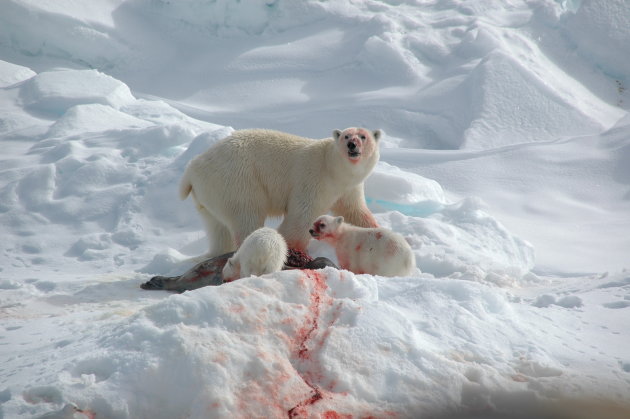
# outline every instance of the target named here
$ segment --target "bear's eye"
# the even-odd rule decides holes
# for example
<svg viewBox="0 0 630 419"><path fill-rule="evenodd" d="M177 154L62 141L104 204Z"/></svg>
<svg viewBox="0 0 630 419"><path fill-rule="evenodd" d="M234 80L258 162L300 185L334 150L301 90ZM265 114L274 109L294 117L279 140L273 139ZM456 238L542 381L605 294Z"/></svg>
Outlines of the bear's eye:
<svg viewBox="0 0 630 419"><path fill-rule="evenodd" d="M326 225L324 223L320 223L319 226L320 230L321 229L325 228Z"/></svg>
<svg viewBox="0 0 630 419"><path fill-rule="evenodd" d="M347 140L350 138L349 135L346 134L345 137L346 141Z"/></svg>
<svg viewBox="0 0 630 419"><path fill-rule="evenodd" d="M359 137L363 140L366 140L366 136L365 135L361 135L361 137Z"/></svg>

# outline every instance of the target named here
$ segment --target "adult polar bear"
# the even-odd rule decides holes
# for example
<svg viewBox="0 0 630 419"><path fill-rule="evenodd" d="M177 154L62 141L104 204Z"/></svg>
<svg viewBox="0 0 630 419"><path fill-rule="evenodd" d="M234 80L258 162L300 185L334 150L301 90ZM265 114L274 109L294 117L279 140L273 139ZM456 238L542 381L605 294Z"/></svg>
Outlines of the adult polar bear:
<svg viewBox="0 0 630 419"><path fill-rule="evenodd" d="M184 173L180 188L180 195L183 200L191 193L204 222L210 243L209 258L235 250L250 233L263 226L267 216L285 216L278 230L284 237L290 249L304 251L310 239L309 227L316 217L329 211L342 216L350 223L364 227L376 227L377 223L365 203L363 182L379 159L378 142L381 136L381 130L372 131L355 127L334 131L332 138L314 140L276 131L259 129L236 131L230 136L213 145L205 152L191 160Z"/></svg>

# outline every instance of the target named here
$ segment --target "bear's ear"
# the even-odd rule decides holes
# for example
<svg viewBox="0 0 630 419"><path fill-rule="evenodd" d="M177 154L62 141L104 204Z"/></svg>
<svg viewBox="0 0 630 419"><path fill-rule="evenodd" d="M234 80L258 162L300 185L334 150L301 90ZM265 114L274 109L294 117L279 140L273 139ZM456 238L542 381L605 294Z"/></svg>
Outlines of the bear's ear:
<svg viewBox="0 0 630 419"><path fill-rule="evenodd" d="M374 140L378 142L382 135L382 131L379 129L376 130L372 132Z"/></svg>
<svg viewBox="0 0 630 419"><path fill-rule="evenodd" d="M333 138L336 142L338 140L342 133L342 131L338 129L335 129L333 132Z"/></svg>
<svg viewBox="0 0 630 419"><path fill-rule="evenodd" d="M343 216L339 216L335 218L335 222L340 225L341 224L344 222L344 218Z"/></svg>

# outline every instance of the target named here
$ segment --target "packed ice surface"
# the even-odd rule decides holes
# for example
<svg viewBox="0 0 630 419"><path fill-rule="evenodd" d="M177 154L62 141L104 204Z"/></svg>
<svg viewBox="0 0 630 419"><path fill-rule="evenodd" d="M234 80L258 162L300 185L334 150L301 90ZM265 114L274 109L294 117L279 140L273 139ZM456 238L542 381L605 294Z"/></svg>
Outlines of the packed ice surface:
<svg viewBox="0 0 630 419"><path fill-rule="evenodd" d="M622 0L473 2L389 1L364 0L351 2L98 0L93 2L12 0L0 4L0 369L0 418L30 418L64 410L72 402L85 411L73 418L276 417L414 417L461 415L588 413L602 417L627 417L630 394L630 274L627 270L630 245L630 123L627 86L630 80L630 6ZM381 160L365 184L367 202L380 224L409 238L419 269L411 278L385 278L334 270L288 271L175 295L139 289L152 274L179 274L196 263L208 244L192 202L177 200L177 185L187 161L236 129L261 126L321 139L348 125L383 129ZM309 253L335 258L331 248L313 241Z"/></svg>

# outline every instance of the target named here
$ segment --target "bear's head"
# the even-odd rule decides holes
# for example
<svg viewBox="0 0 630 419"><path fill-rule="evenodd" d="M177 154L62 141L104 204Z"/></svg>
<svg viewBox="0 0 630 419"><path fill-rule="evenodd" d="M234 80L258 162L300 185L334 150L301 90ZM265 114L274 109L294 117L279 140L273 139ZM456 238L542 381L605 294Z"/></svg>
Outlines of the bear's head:
<svg viewBox="0 0 630 419"><path fill-rule="evenodd" d="M309 231L312 237L318 240L331 241L335 241L339 233L339 229L342 225L344 221L344 217L340 216L335 217L328 215L323 215L318 217L313 224L313 227Z"/></svg>
<svg viewBox="0 0 630 419"><path fill-rule="evenodd" d="M379 156L378 146L378 142L381 136L381 130L370 131L364 128L358 128L353 127L342 130L333 130L333 138L337 144L338 148L341 152L350 162L355 164L366 160L376 162Z"/></svg>
<svg viewBox="0 0 630 419"><path fill-rule="evenodd" d="M240 278L240 262L233 257L228 259L223 269L222 274L224 282L230 282Z"/></svg>

